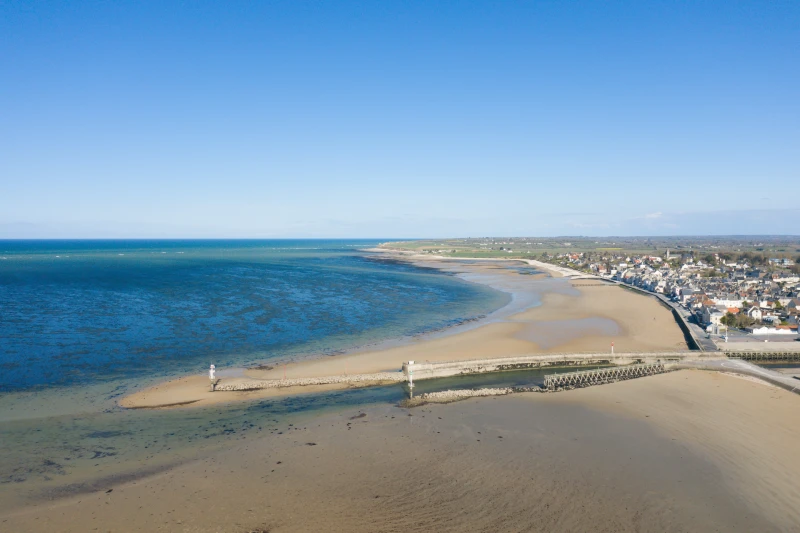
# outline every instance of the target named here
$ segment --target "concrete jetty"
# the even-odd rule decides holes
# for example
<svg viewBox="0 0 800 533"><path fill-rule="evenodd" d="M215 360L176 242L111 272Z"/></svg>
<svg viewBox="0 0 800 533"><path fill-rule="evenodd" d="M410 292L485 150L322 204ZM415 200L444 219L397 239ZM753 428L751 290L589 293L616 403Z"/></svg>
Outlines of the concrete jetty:
<svg viewBox="0 0 800 533"><path fill-rule="evenodd" d="M761 351L702 352L694 351L672 352L600 353L582 353L538 354L512 357L440 362L407 362L402 364L402 371L343 375L307 378L256 380L222 380L216 386L215 391L242 391L335 384L365 386L431 379L454 376L506 371L564 367L576 367L594 365L611 365L611 368L592 374L598 380L615 380L649 374L651 369L690 368L702 368L751 374L793 391L797 386L798 380L745 364L743 360L760 361L787 361L800 360L800 351L787 350ZM567 373L579 377L582 371ZM735 361L743 364L730 365Z"/></svg>
<svg viewBox="0 0 800 533"><path fill-rule="evenodd" d="M340 375L321 377L305 378L238 381L216 384L215 391L242 391L318 385L337 384L352 384L361 385L396 382L401 382L407 380L401 372L382 372L384 373L364 374Z"/></svg>
<svg viewBox="0 0 800 533"><path fill-rule="evenodd" d="M365 386L409 381L410 375L415 380L433 379L443 377L515 370L520 370L553 367L575 367L591 365L624 365L648 363L676 363L687 360L695 360L701 355L697 352L645 352L614 354L607 353L555 354L540 354L512 357L443 362L407 362L402 364L402 372L383 372L367 374L355 374L302 378L253 380L249 379L219 380L215 387L216 392L243 391L336 384ZM709 359L708 355L702 359Z"/></svg>

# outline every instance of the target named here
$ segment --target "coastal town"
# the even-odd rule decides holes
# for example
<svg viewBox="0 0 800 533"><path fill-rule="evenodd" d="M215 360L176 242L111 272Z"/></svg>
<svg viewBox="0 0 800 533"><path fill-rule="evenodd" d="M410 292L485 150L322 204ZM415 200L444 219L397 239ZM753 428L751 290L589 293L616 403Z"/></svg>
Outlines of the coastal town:
<svg viewBox="0 0 800 533"><path fill-rule="evenodd" d="M699 254L691 251L675 253L667 249L662 255L590 252L549 254L545 252L536 259L593 274L647 291L664 295L690 312L696 321L708 334L738 340L769 340L773 335L784 341L797 340L800 317L800 274L796 260L784 257L765 257L754 254L709 253Z"/></svg>

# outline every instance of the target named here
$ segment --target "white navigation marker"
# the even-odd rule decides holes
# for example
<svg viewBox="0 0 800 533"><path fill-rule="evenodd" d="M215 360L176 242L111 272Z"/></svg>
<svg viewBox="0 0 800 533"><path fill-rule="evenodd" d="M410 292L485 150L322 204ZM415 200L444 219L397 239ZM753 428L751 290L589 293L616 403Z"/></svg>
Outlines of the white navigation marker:
<svg viewBox="0 0 800 533"><path fill-rule="evenodd" d="M408 371L408 378L409 394L413 399L413 371L412 366L414 363L414 361L408 361L407 365Z"/></svg>

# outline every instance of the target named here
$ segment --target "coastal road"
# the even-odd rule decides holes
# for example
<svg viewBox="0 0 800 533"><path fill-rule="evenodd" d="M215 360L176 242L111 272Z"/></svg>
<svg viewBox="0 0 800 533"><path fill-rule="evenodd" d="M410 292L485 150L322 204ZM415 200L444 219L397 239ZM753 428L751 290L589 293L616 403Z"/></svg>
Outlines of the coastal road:
<svg viewBox="0 0 800 533"><path fill-rule="evenodd" d="M699 325L692 321L693 317L686 309L672 301L662 295L655 293L651 293L646 290L641 292L655 296L678 313L682 318L687 327L692 333L694 339L704 352L715 352L719 350L716 344Z"/></svg>

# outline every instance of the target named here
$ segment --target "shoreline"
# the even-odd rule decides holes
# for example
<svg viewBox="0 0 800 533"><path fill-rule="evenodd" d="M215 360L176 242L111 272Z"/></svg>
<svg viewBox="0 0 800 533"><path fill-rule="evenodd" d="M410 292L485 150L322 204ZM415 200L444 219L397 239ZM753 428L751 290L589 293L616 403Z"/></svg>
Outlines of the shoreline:
<svg viewBox="0 0 800 533"><path fill-rule="evenodd" d="M381 252L387 259L405 261L424 268L433 268L453 274L468 282L480 283L510 295L509 303L480 319L409 339L393 339L332 357L318 356L265 369L226 369L241 376L237 378L225 378L225 383L243 383L249 380L297 379L399 371L402 363L409 360L436 362L480 358L492 358L564 351L605 353L613 339L619 351L667 351L686 348L682 333L670 313L653 299L625 291L613 285L576 287L567 276L569 272L555 272L545 266L518 259L483 259L434 257L380 248L363 250L370 253ZM118 402L123 408L165 408L178 403L190 408L213 404L234 402L348 388L348 383L275 388L243 392L211 393L208 377L195 375L174 379L127 395ZM545 272L541 275L524 275L513 269L514 264L534 267ZM642 314L652 315L652 323L642 321Z"/></svg>

